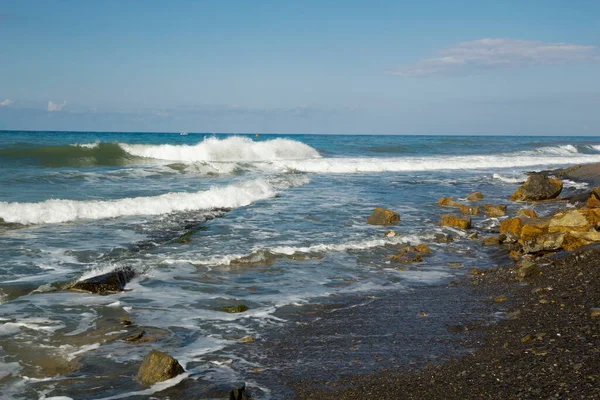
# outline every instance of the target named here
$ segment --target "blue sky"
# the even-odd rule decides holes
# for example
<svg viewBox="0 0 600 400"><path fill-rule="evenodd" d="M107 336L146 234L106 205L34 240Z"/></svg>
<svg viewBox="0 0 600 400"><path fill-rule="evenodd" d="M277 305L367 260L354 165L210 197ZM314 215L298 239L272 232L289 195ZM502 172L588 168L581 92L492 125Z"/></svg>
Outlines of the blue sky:
<svg viewBox="0 0 600 400"><path fill-rule="evenodd" d="M297 133L600 135L600 1L432 1L136 1L0 1L0 129L33 130L159 131Z"/></svg>

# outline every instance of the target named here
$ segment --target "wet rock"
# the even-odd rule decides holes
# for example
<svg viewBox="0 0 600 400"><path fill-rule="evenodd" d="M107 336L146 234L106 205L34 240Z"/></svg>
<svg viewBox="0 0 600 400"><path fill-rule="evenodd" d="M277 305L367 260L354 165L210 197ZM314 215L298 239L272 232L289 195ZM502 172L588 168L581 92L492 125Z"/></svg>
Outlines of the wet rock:
<svg viewBox="0 0 600 400"><path fill-rule="evenodd" d="M503 234L507 233L511 233L517 236L517 238L520 237L521 231L523 227L523 221L519 218L509 218L501 222L500 229L500 233Z"/></svg>
<svg viewBox="0 0 600 400"><path fill-rule="evenodd" d="M455 201L450 197L445 197L438 200L438 206L445 207L458 207L463 206L463 203L462 203Z"/></svg>
<svg viewBox="0 0 600 400"><path fill-rule="evenodd" d="M500 240L498 237L492 236L491 237L485 238L483 239L482 243L484 246L499 245L500 245Z"/></svg>
<svg viewBox="0 0 600 400"><path fill-rule="evenodd" d="M537 219L539 217L538 216L535 210L531 209L522 209L517 212L517 217L524 217L533 219Z"/></svg>
<svg viewBox="0 0 600 400"><path fill-rule="evenodd" d="M472 215L478 215L480 212L480 207L476 206L460 206L460 212L461 214Z"/></svg>
<svg viewBox="0 0 600 400"><path fill-rule="evenodd" d="M153 349L143 361L137 374L137 380L146 385L150 385L170 379L184 372L183 368L176 359L165 353Z"/></svg>
<svg viewBox="0 0 600 400"><path fill-rule="evenodd" d="M563 185L560 180L549 178L543 174L537 174L537 173L529 176L526 182L518 188L516 192L511 197L511 201L536 201L556 198L561 193Z"/></svg>
<svg viewBox="0 0 600 400"><path fill-rule="evenodd" d="M225 307L217 308L217 311L220 311L230 313L239 313L247 311L249 309L246 305L242 304L237 305Z"/></svg>
<svg viewBox="0 0 600 400"><path fill-rule="evenodd" d="M507 206L505 205L499 205L485 204L484 207L488 217L498 217L505 216L506 214L506 210Z"/></svg>
<svg viewBox="0 0 600 400"><path fill-rule="evenodd" d="M409 250L411 251L403 252L399 253L390 257L393 260L399 263L404 264L414 263L421 262L423 261L423 257L422 254L415 250Z"/></svg>
<svg viewBox="0 0 600 400"><path fill-rule="evenodd" d="M373 212L371 216L367 219L367 223L373 225L392 225L396 224L400 222L400 214L388 209L381 208L377 207Z"/></svg>
<svg viewBox="0 0 600 400"><path fill-rule="evenodd" d="M448 226L455 227L461 229L469 229L471 226L471 218L467 216L460 216L453 214L442 215L442 219L441 226Z"/></svg>
<svg viewBox="0 0 600 400"><path fill-rule="evenodd" d="M416 246L415 245L415 250L420 253L423 254L430 254L431 252L431 250L429 246L423 243Z"/></svg>
<svg viewBox="0 0 600 400"><path fill-rule="evenodd" d="M521 281L539 275L541 271L537 264L527 259L523 259L517 263L516 267L516 271L517 279Z"/></svg>
<svg viewBox="0 0 600 400"><path fill-rule="evenodd" d="M466 199L469 201L471 201L475 202L484 199L484 195L480 192L473 192L469 194Z"/></svg>
<svg viewBox="0 0 600 400"><path fill-rule="evenodd" d="M102 295L106 295L123 291L127 283L137 275L134 269L130 267L125 267L111 272L93 277L76 283L70 287L70 290L77 291L83 291Z"/></svg>
<svg viewBox="0 0 600 400"><path fill-rule="evenodd" d="M145 334L145 330L135 330L135 331L128 333L125 334L120 337L119 336L119 340L130 342L137 342L141 340Z"/></svg>
<svg viewBox="0 0 600 400"><path fill-rule="evenodd" d="M434 239L436 243L449 243L453 242L453 238L452 236L448 234L437 233L434 235Z"/></svg>

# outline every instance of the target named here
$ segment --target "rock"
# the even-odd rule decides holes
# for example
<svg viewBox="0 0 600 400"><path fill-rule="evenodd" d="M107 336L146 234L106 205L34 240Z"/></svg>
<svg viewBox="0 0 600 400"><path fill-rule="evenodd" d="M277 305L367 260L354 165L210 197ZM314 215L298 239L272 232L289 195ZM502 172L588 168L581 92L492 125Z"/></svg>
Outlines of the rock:
<svg viewBox="0 0 600 400"><path fill-rule="evenodd" d="M523 221L519 218L509 218L501 222L500 229L500 233L503 234L507 233L511 233L517 236L517 238L520 237L523 226Z"/></svg>
<svg viewBox="0 0 600 400"><path fill-rule="evenodd" d="M521 258L522 257L522 253L520 251L516 250L511 250L509 254L509 257L514 260L517 260Z"/></svg>
<svg viewBox="0 0 600 400"><path fill-rule="evenodd" d="M596 199L600 199L600 187L594 187L592 190L591 196L595 197Z"/></svg>
<svg viewBox="0 0 600 400"><path fill-rule="evenodd" d="M150 385L170 379L184 372L183 368L176 359L165 353L153 349L143 361L137 373L137 380L146 385Z"/></svg>
<svg viewBox="0 0 600 400"><path fill-rule="evenodd" d="M590 317L595 318L596 318L600 317L600 308L591 308L590 313Z"/></svg>
<svg viewBox="0 0 600 400"><path fill-rule="evenodd" d="M502 244L511 244L509 245L516 244L519 240L519 236L509 231L507 231L499 236L499 239Z"/></svg>
<svg viewBox="0 0 600 400"><path fill-rule="evenodd" d="M472 240L476 240L480 237L479 236L477 232L473 232L467 236L468 239Z"/></svg>
<svg viewBox="0 0 600 400"><path fill-rule="evenodd" d="M506 214L506 210L507 206L505 205L498 205L486 204L485 203L484 208L486 211L488 217L498 217L505 216Z"/></svg>
<svg viewBox="0 0 600 400"><path fill-rule="evenodd" d="M565 233L556 232L558 233L548 233L541 235L529 240L522 240L523 249L524 253L534 253L542 251L554 251L559 249L562 247L565 235Z"/></svg>
<svg viewBox="0 0 600 400"><path fill-rule="evenodd" d="M132 322L131 318L127 317L121 317L120 320L121 324L125 326L129 326L132 325L133 322Z"/></svg>
<svg viewBox="0 0 600 400"><path fill-rule="evenodd" d="M600 210L596 209L576 209L574 210L564 211L556 213L551 219L549 223L548 230L550 232L571 232L575 231L580 232L584 232L592 230L597 227L600 222Z"/></svg>
<svg viewBox="0 0 600 400"><path fill-rule="evenodd" d="M438 200L438 206L447 207L458 207L463 206L463 204L459 202L454 201L451 197L445 197Z"/></svg>
<svg viewBox="0 0 600 400"><path fill-rule="evenodd" d="M517 279L521 281L530 278L534 276L538 276L541 272L541 271L537 264L527 259L523 259L517 263L516 268Z"/></svg>
<svg viewBox="0 0 600 400"><path fill-rule="evenodd" d="M474 206L460 206L460 212L461 214L472 215L478 215L480 212L480 207Z"/></svg>
<svg viewBox="0 0 600 400"><path fill-rule="evenodd" d="M70 290L77 291L83 291L102 295L106 295L123 291L126 284L137 275L134 269L130 267L125 267L105 274L99 275L76 283L70 287Z"/></svg>
<svg viewBox="0 0 600 400"><path fill-rule="evenodd" d="M471 226L471 218L466 216L460 216L453 214L442 215L442 219L441 226L448 226L455 227L461 229L469 229Z"/></svg>
<svg viewBox="0 0 600 400"><path fill-rule="evenodd" d="M136 342L140 341L145 334L145 330L135 330L135 331L128 333L125 334L119 337L119 340L130 342Z"/></svg>
<svg viewBox="0 0 600 400"><path fill-rule="evenodd" d="M453 237L452 236L448 234L436 233L434 236L434 240L438 243L450 243L453 241Z"/></svg>
<svg viewBox="0 0 600 400"><path fill-rule="evenodd" d="M425 244L420 244L416 246L415 247L416 251L417 251L422 254L430 254L431 252L431 250L429 246Z"/></svg>
<svg viewBox="0 0 600 400"><path fill-rule="evenodd" d="M242 304L238 305L218 308L215 310L230 313L239 313L247 311L249 309L246 305Z"/></svg>
<svg viewBox="0 0 600 400"><path fill-rule="evenodd" d="M377 207L373 212L371 216L367 219L367 223L373 225L392 225L396 224L400 222L400 214L388 209L381 208Z"/></svg>
<svg viewBox="0 0 600 400"><path fill-rule="evenodd" d="M600 206L600 200L593 195L591 196L590 196L586 202L586 207L589 208L599 208Z"/></svg>
<svg viewBox="0 0 600 400"><path fill-rule="evenodd" d="M521 243L535 238L544 234L548 233L549 220L538 220L540 221L526 223L522 228L520 238Z"/></svg>
<svg viewBox="0 0 600 400"><path fill-rule="evenodd" d="M251 343L255 340L253 336L244 336L243 338L239 339L239 342L244 343Z"/></svg>
<svg viewBox="0 0 600 400"><path fill-rule="evenodd" d="M397 254L390 257L390 258L399 263L404 264L414 263L421 262L423 261L423 257L422 254L417 251L411 250L412 251L402 252Z"/></svg>
<svg viewBox="0 0 600 400"><path fill-rule="evenodd" d="M484 199L484 195L480 192L473 192L469 194L466 199L469 201L471 201L475 202Z"/></svg>
<svg viewBox="0 0 600 400"><path fill-rule="evenodd" d="M520 186L510 199L513 201L536 201L556 198L561 193L563 185L560 180L549 178L542 174L532 174L523 185Z"/></svg>
<svg viewBox="0 0 600 400"><path fill-rule="evenodd" d="M235 388L232 389L230 393L229 400L245 400L247 399L246 392L246 388L244 383L242 386Z"/></svg>
<svg viewBox="0 0 600 400"><path fill-rule="evenodd" d="M586 245L593 243L600 242L600 232L595 231L585 232L581 232L573 231L571 232L566 232L563 241L562 247L564 250L571 251Z"/></svg>
<svg viewBox="0 0 600 400"><path fill-rule="evenodd" d="M387 230L384 236L385 237L393 237L398 236L400 235L396 232L392 230Z"/></svg>
<svg viewBox="0 0 600 400"><path fill-rule="evenodd" d="M517 212L517 217L525 217L529 218L536 219L538 218L537 213L532 209L522 209Z"/></svg>
<svg viewBox="0 0 600 400"><path fill-rule="evenodd" d="M496 245L500 245L500 240L498 237L492 236L491 237L485 238L483 239L482 244L485 246Z"/></svg>

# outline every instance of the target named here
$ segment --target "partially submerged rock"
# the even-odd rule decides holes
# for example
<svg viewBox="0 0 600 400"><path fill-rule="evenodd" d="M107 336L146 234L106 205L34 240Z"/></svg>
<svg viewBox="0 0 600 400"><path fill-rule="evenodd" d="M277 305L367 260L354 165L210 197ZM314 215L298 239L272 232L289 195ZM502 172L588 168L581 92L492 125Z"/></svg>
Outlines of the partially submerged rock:
<svg viewBox="0 0 600 400"><path fill-rule="evenodd" d="M445 197L438 200L438 206L445 207L458 207L463 206L463 203L455 201L450 197Z"/></svg>
<svg viewBox="0 0 600 400"><path fill-rule="evenodd" d="M391 210L377 207L373 212L371 216L367 219L367 223L373 225L392 225L396 224L400 222L400 214Z"/></svg>
<svg viewBox="0 0 600 400"><path fill-rule="evenodd" d="M448 226L455 227L461 229L469 229L471 226L471 218L467 216L461 216L453 214L447 214L442 216L441 226Z"/></svg>
<svg viewBox="0 0 600 400"><path fill-rule="evenodd" d="M143 361L137 373L137 380L146 385L150 385L170 379L184 372L183 368L176 359L165 353L153 349Z"/></svg>
<svg viewBox="0 0 600 400"><path fill-rule="evenodd" d="M471 201L475 202L484 199L484 195L480 192L476 191L469 194L466 199L469 201Z"/></svg>
<svg viewBox="0 0 600 400"><path fill-rule="evenodd" d="M461 214L470 215L478 215L480 212L480 207L476 206L460 206L460 212Z"/></svg>
<svg viewBox="0 0 600 400"><path fill-rule="evenodd" d="M244 304L239 304L239 305L217 308L217 311L220 311L230 313L241 313L247 311L249 308Z"/></svg>
<svg viewBox="0 0 600 400"><path fill-rule="evenodd" d="M498 237L492 236L484 239L483 239L482 243L484 246L499 245L500 245L500 240Z"/></svg>
<svg viewBox="0 0 600 400"><path fill-rule="evenodd" d="M404 264L420 262L423 260L423 255L431 254L431 249L425 244L420 244L416 246L407 246L403 248L400 252L395 255L390 256L391 259L397 262Z"/></svg>
<svg viewBox="0 0 600 400"><path fill-rule="evenodd" d="M531 209L522 209L517 212L517 217L525 217L535 219L539 218L535 210Z"/></svg>
<svg viewBox="0 0 600 400"><path fill-rule="evenodd" d="M126 284L132 280L136 275L135 270L131 267L125 267L75 283L70 288L70 290L77 291L81 291L99 294L102 295L106 295L123 291Z"/></svg>
<svg viewBox="0 0 600 400"><path fill-rule="evenodd" d="M562 181L548 177L543 174L536 173L529 176L526 182L518 188L516 192L511 197L511 201L536 201L556 198L561 193L563 185Z"/></svg>
<svg viewBox="0 0 600 400"><path fill-rule="evenodd" d="M485 204L484 207L488 217L498 217L505 216L507 207L506 205L501 205Z"/></svg>

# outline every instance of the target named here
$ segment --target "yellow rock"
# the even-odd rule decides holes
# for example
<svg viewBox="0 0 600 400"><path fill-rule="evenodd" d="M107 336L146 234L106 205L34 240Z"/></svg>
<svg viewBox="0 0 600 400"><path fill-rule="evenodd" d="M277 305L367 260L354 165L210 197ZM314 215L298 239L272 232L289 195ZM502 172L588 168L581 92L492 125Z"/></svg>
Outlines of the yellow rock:
<svg viewBox="0 0 600 400"><path fill-rule="evenodd" d="M537 222L530 222L524 225L521 230L520 238L521 243L535 238L544 234L548 233L549 221L541 220Z"/></svg>
<svg viewBox="0 0 600 400"><path fill-rule="evenodd" d="M518 237L520 237L522 228L523 228L523 221L519 218L509 218L501 222L500 230L500 234L504 234L504 233L508 232L512 233Z"/></svg>
<svg viewBox="0 0 600 400"><path fill-rule="evenodd" d="M469 229L471 226L471 218L466 216L460 216L453 214L442 215L442 219L441 226L449 226L456 227L460 229Z"/></svg>
<svg viewBox="0 0 600 400"><path fill-rule="evenodd" d="M489 218L490 217L498 217L505 216L506 214L506 210L507 206L505 205L499 205L485 204L484 207Z"/></svg>
<svg viewBox="0 0 600 400"><path fill-rule="evenodd" d="M537 213L532 209L522 209L517 212L517 217L525 217L529 218L536 219L538 218Z"/></svg>
<svg viewBox="0 0 600 400"><path fill-rule="evenodd" d="M472 192L467 196L467 200L470 201L479 201L483 199L484 197L484 195L480 192Z"/></svg>
<svg viewBox="0 0 600 400"><path fill-rule="evenodd" d="M562 246L565 250L570 251L574 250L580 247L596 242L600 242L600 232L595 231L583 232L571 231L573 232L567 232L564 237Z"/></svg>
<svg viewBox="0 0 600 400"><path fill-rule="evenodd" d="M461 214L472 215L478 215L480 212L480 207L474 206L470 206L462 205L464 206L460 206L460 212Z"/></svg>
<svg viewBox="0 0 600 400"><path fill-rule="evenodd" d="M596 227L600 219L600 210L596 209L578 209L574 210L564 211L555 214L550 221L548 228L549 232L570 232L574 231L583 232L588 231Z"/></svg>
<svg viewBox="0 0 600 400"><path fill-rule="evenodd" d="M447 207L458 207L463 206L463 203L462 203L455 201L450 197L445 197L438 200L438 206Z"/></svg>

